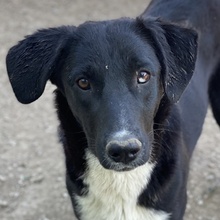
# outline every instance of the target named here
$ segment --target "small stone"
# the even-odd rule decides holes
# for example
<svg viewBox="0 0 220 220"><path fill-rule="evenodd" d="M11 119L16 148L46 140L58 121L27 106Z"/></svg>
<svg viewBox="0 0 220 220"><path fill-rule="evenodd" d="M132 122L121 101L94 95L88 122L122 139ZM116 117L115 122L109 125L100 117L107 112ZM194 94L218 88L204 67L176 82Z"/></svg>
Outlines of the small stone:
<svg viewBox="0 0 220 220"><path fill-rule="evenodd" d="M14 198L18 198L20 194L19 192L11 192L9 195L9 196Z"/></svg>
<svg viewBox="0 0 220 220"><path fill-rule="evenodd" d="M210 181L214 180L215 178L216 177L212 174L210 174L206 176L206 179Z"/></svg>
<svg viewBox="0 0 220 220"><path fill-rule="evenodd" d="M32 177L31 182L34 183L40 183L44 180L44 176L40 174L41 175L39 175Z"/></svg>
<svg viewBox="0 0 220 220"><path fill-rule="evenodd" d="M63 178L61 177L57 177L57 181L56 179L57 182L62 182L63 180Z"/></svg>
<svg viewBox="0 0 220 220"><path fill-rule="evenodd" d="M187 204L186 209L189 210L191 209L191 205L189 204Z"/></svg>
<svg viewBox="0 0 220 220"><path fill-rule="evenodd" d="M204 202L202 201L204 200L199 200L198 203L198 205L202 206Z"/></svg>
<svg viewBox="0 0 220 220"><path fill-rule="evenodd" d="M7 201L1 200L0 201L0 206L1 208L5 208L9 206L7 205L9 205Z"/></svg>
<svg viewBox="0 0 220 220"><path fill-rule="evenodd" d="M24 163L22 163L21 162L20 167L25 168L28 166Z"/></svg>
<svg viewBox="0 0 220 220"><path fill-rule="evenodd" d="M21 186L25 186L30 179L32 177L29 175L20 175L19 177L18 184Z"/></svg>
<svg viewBox="0 0 220 220"><path fill-rule="evenodd" d="M0 176L0 180L1 182L5 182L6 181L6 177L1 175Z"/></svg>
<svg viewBox="0 0 220 220"><path fill-rule="evenodd" d="M69 195L65 192L64 194L63 192L63 198L67 198L68 196Z"/></svg>

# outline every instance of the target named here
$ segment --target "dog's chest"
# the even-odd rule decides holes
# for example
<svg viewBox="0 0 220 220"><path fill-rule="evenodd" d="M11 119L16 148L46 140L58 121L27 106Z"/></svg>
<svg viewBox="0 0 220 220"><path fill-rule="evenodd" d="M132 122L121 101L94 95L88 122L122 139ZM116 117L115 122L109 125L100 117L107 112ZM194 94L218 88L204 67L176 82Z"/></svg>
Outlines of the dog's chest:
<svg viewBox="0 0 220 220"><path fill-rule="evenodd" d="M169 219L169 215L164 212L146 208L142 207L137 204L138 197L142 191L147 185L149 181L154 165L148 163L134 170L126 172L117 172L109 170L104 169L99 163L97 159L91 154L87 154L88 170L84 178L84 183L88 185L89 191L87 195L83 197L77 197L78 210L81 216L82 220L165 220Z"/></svg>

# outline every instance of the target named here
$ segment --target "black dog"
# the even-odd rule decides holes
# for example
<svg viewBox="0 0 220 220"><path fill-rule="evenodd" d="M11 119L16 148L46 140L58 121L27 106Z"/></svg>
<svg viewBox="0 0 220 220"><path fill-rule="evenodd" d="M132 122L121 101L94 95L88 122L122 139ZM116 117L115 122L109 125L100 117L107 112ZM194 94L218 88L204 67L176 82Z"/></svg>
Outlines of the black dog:
<svg viewBox="0 0 220 220"><path fill-rule="evenodd" d="M32 35L28 36L11 49L7 56L7 67L9 78L16 96L21 103L31 103L40 97L44 90L45 85L48 79L57 86L56 95L56 104L60 121L60 134L64 149L66 159L67 179L67 186L77 218L84 220L179 220L183 218L186 202L186 189L189 161L194 147L200 134L206 113L209 99L211 103L216 120L220 125L220 68L219 64L220 56L220 1L216 0L154 0L143 14L136 19L125 18L116 20L97 22L87 22L77 27L61 27L41 30Z"/></svg>

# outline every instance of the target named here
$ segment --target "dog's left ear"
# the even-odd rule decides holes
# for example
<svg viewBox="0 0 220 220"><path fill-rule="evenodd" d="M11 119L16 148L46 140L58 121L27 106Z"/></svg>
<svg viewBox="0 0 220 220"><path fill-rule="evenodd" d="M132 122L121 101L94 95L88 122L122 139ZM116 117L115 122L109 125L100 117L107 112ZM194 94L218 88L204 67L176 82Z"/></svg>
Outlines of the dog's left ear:
<svg viewBox="0 0 220 220"><path fill-rule="evenodd" d="M173 103L177 102L180 98L182 94L189 82L193 74L195 66L196 61L197 49L197 40L198 36L196 31L173 24L163 22L159 20L147 19L138 18L137 21L139 25L141 31L145 36L146 40L151 43L154 48L161 65L161 70L164 89L167 96L169 100Z"/></svg>

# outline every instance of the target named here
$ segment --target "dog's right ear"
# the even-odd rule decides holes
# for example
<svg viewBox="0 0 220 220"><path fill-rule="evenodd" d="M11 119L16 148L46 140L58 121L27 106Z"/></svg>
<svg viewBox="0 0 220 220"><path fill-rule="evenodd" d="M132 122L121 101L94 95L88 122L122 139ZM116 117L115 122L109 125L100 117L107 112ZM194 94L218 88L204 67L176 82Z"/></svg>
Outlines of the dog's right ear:
<svg viewBox="0 0 220 220"><path fill-rule="evenodd" d="M60 60L64 61L63 60L63 56L67 54L68 47L67 46L69 41L73 39L75 31L75 27L64 27L53 28L40 30L32 35L27 36L26 38L10 49L6 58L6 62L8 75L14 92L18 100L22 103L27 104L32 102L39 98L42 94L44 90L47 80L53 78L61 65Z"/></svg>

